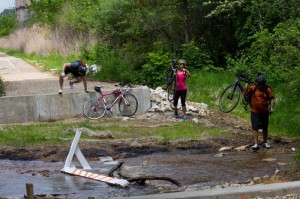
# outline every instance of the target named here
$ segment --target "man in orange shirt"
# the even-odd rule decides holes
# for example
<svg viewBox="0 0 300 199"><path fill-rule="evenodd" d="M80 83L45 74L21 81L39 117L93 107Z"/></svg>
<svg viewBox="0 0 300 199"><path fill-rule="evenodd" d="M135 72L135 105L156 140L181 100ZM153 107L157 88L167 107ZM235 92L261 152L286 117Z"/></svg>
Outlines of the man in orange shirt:
<svg viewBox="0 0 300 199"><path fill-rule="evenodd" d="M262 74L260 73L257 78L256 81L255 85L253 85L248 88L248 83L245 84L244 95L250 94L251 98L251 120L253 132L254 142L254 146L253 144L252 149L255 151L259 149L258 144L258 130L261 129L263 130L263 140L264 142L262 146L266 148L271 148L267 141L268 137L268 126L269 116L273 113L274 105L274 97L272 91L270 87L266 85L266 80Z"/></svg>

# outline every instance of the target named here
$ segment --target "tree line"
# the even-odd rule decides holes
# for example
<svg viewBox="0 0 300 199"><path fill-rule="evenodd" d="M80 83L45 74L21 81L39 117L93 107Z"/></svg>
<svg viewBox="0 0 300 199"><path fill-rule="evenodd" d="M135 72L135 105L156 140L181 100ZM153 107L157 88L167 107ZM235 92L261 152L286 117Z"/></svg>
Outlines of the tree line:
<svg viewBox="0 0 300 199"><path fill-rule="evenodd" d="M265 73L269 80L276 82L285 82L292 76L299 73L300 53L300 0L294 0L163 0L75 0L32 0L29 7L32 17L27 21L28 25L37 24L50 27L70 36L85 35L92 36L96 41L92 47L83 41L80 47L82 59L101 65L103 70L99 77L113 80L117 79L127 81L144 83L151 86L160 85L164 80L164 72L170 65L173 58L177 59L182 58L186 59L191 70L226 71L234 72L243 71L250 74L254 74L259 71Z"/></svg>

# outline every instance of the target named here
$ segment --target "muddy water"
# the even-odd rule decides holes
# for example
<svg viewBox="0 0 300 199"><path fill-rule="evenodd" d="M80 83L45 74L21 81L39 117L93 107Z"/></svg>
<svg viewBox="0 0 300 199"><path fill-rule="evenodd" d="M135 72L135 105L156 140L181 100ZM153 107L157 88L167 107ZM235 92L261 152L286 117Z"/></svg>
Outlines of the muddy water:
<svg viewBox="0 0 300 199"><path fill-rule="evenodd" d="M256 153L250 151L238 152L224 152L224 157L215 157L216 153L210 154L201 154L196 151L187 151L165 152L125 159L122 169L122 173L128 177L149 176L162 176L169 177L176 180L184 186L188 186L201 187L209 185L211 186L228 182L232 183L245 182L259 176L267 175L272 176L276 169L281 169L294 157L290 154L273 154L266 150L262 150ZM160 192L164 190L182 190L173 184L166 181L153 181L145 185L140 185L132 182L128 187L124 188L109 186L105 183L88 179L82 177L72 176L60 172L64 165L64 162L49 163L37 161L22 161L0 160L0 196L10 198L22 198L26 192L26 183L32 183L34 187L34 193L37 195L49 194L62 196L66 195L70 198L85 198L89 197L104 198L108 198L114 196L127 196L140 195ZM99 168L99 162L90 162L92 168Z"/></svg>

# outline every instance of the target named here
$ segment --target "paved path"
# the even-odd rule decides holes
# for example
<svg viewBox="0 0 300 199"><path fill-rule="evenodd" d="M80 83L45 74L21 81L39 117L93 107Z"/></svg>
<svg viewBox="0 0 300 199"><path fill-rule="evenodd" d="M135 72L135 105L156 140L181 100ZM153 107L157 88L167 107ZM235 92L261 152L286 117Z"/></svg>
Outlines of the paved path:
<svg viewBox="0 0 300 199"><path fill-rule="evenodd" d="M2 78L3 81L8 82L14 81L35 80L58 80L58 77L51 74L40 71L36 68L19 58L16 58L0 52L0 74Z"/></svg>
<svg viewBox="0 0 300 199"><path fill-rule="evenodd" d="M23 96L45 94L54 94L58 93L59 87L58 74L51 74L50 72L46 72L35 67L23 60L0 52L0 78L3 80L5 89L5 96ZM116 83L110 83L95 81L88 81L88 90L94 90L94 86L102 86L105 88L102 90L113 90ZM65 79L63 93L82 92L84 89L83 83L79 83L74 85L74 91L69 90L68 81L66 77Z"/></svg>

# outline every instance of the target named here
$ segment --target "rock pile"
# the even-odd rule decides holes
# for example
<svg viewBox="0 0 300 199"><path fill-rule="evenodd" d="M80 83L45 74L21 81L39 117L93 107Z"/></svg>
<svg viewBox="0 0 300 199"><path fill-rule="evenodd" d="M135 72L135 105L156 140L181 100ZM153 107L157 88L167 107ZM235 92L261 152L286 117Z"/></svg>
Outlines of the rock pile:
<svg viewBox="0 0 300 199"><path fill-rule="evenodd" d="M166 92L161 88L163 87L158 87L154 90L155 89L150 89L151 107L149 111L150 112L164 112L173 111L174 109L173 103L168 101L167 96L167 92ZM202 117L207 116L209 113L208 105L203 103L191 102L187 101L186 104L187 110L187 114L190 115ZM178 104L178 109L181 110L181 105L180 98Z"/></svg>

